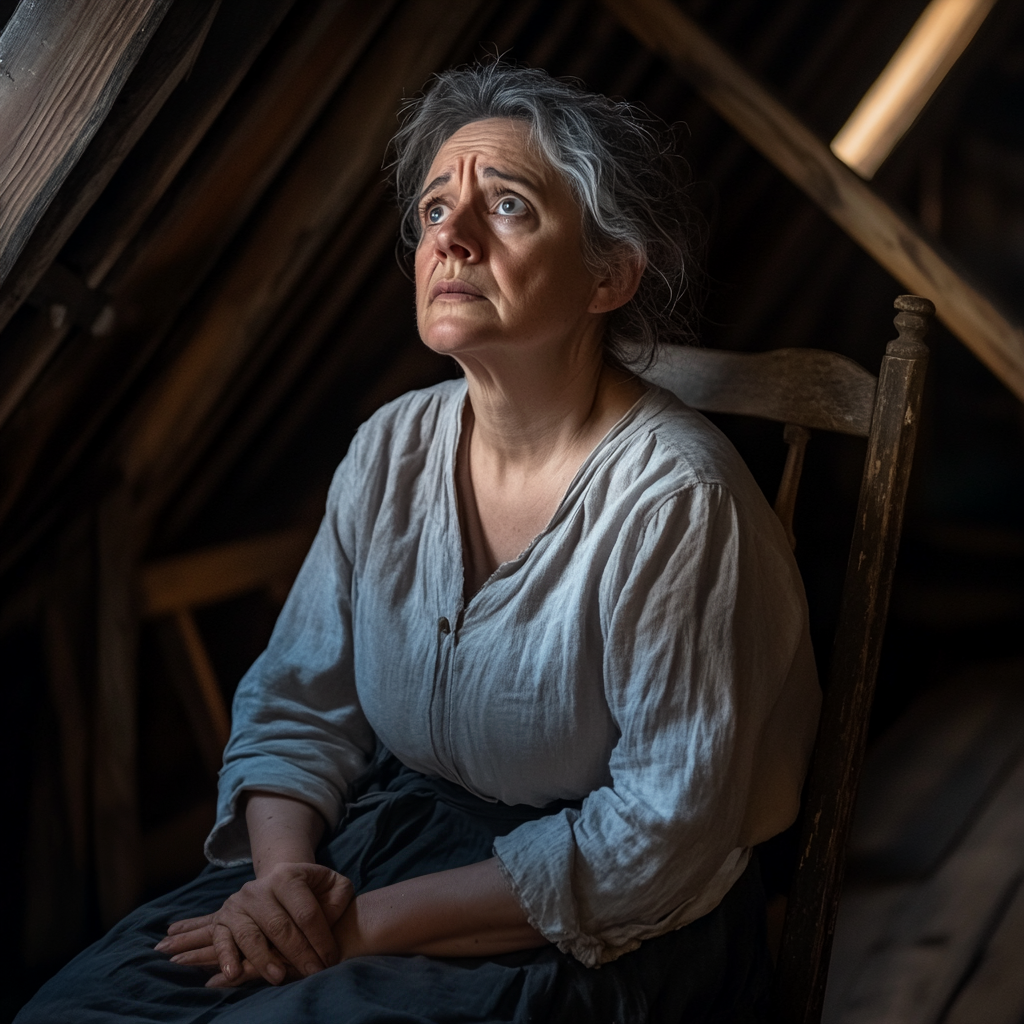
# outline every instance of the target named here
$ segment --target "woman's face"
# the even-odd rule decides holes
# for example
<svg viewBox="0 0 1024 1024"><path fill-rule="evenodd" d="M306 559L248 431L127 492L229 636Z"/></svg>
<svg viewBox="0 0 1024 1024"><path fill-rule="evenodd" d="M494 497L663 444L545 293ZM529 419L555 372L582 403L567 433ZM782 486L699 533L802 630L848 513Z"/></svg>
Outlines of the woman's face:
<svg viewBox="0 0 1024 1024"><path fill-rule="evenodd" d="M416 253L417 319L422 340L433 350L455 356L478 355L497 346L526 348L571 343L597 336L601 312L598 282L584 264L581 249L581 216L575 200L561 177L529 146L527 126L513 120L494 119L471 123L454 134L441 148L428 173L418 208L422 234Z"/></svg>

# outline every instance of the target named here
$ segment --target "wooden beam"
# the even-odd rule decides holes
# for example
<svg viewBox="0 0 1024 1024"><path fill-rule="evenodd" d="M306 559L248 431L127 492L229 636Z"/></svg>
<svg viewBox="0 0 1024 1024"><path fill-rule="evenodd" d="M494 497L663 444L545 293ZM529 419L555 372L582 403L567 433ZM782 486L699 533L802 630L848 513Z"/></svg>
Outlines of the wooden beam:
<svg viewBox="0 0 1024 1024"><path fill-rule="evenodd" d="M304 527L278 532L151 562L143 567L140 574L143 614L152 618L220 601L269 585L284 577L294 579L313 538L313 532Z"/></svg>
<svg viewBox="0 0 1024 1024"><path fill-rule="evenodd" d="M97 517L98 595L97 678L94 738L94 836L98 894L102 924L108 928L136 906L141 893L140 842L137 785L137 693L136 662L138 624L135 601L136 572L134 543L135 517L127 491L122 485L101 502Z"/></svg>
<svg viewBox="0 0 1024 1024"><path fill-rule="evenodd" d="M73 4L51 0L22 1L0 36L0 135L5 141L0 157L0 281L4 281L53 197L89 144L163 17L172 0L80 0Z"/></svg>
<svg viewBox="0 0 1024 1024"><path fill-rule="evenodd" d="M288 40L276 35L295 0L221 0L218 12L193 66L119 169L111 184L94 204L64 249L63 258L82 273L89 287L98 288L208 133L272 37L276 47L288 47ZM264 58L261 77L274 74Z"/></svg>
<svg viewBox="0 0 1024 1024"><path fill-rule="evenodd" d="M192 613L188 608L182 608L157 622L157 630L166 668L183 704L204 763L211 778L216 779L222 764L223 751L230 734L230 715L215 672Z"/></svg>
<svg viewBox="0 0 1024 1024"><path fill-rule="evenodd" d="M865 250L910 291L932 299L939 318L1018 397L1024 400L1024 333L974 286L965 280L914 228L829 150L828 146L760 85L671 0L603 0L638 39L673 65L735 129L816 203Z"/></svg>
<svg viewBox="0 0 1024 1024"><path fill-rule="evenodd" d="M153 39L127 81L108 116L46 210L0 289L0 331L30 294L56 272L58 279L77 276L54 263L55 257L155 115L195 61L220 0L212 5L205 0L179 1L158 28ZM52 315L60 304L47 303L27 330L4 352L0 374L0 425L5 422L48 363L73 326L73 316L59 320ZM85 295L96 296L82 281L79 288ZM101 305L103 300L95 296L94 304Z"/></svg>
<svg viewBox="0 0 1024 1024"><path fill-rule="evenodd" d="M395 113L402 97L420 88L428 75L441 64L481 6L481 0L453 6L445 0L411 0L402 6L368 51L345 88L321 120L319 127L278 188L195 328L187 346L142 406L140 418L128 430L125 473L145 491L150 479L157 482L187 447L282 305L327 242L339 220L365 188L370 176L379 173L381 159L395 127Z"/></svg>

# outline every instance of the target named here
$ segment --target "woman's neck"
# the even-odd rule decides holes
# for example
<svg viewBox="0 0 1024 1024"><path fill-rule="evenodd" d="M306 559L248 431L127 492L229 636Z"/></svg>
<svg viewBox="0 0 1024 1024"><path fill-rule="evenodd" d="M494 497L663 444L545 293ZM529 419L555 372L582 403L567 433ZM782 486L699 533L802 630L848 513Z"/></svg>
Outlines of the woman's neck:
<svg viewBox="0 0 1024 1024"><path fill-rule="evenodd" d="M475 456L484 458L498 474L530 472L553 462L581 462L613 425L627 412L645 390L634 376L605 362L601 349L590 353L572 352L545 360L526 358L486 361L468 358L460 361L466 374Z"/></svg>

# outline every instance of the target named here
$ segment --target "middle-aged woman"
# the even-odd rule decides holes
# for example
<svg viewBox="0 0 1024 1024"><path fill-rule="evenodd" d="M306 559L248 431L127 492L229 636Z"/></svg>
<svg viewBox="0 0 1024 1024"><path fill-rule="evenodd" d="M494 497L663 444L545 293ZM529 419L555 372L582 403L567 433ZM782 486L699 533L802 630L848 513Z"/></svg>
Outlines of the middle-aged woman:
<svg viewBox="0 0 1024 1024"><path fill-rule="evenodd" d="M626 355L648 355L685 332L682 310L689 256L687 201L660 137L630 109L535 71L496 64L444 73L407 111L395 165L406 239L415 253L416 315L423 343L457 361L465 378L403 396L363 424L333 480L323 523L264 653L239 685L208 856L213 865L192 884L138 910L43 988L18 1021L312 1022L357 1021L741 1021L761 1019L767 974L763 897L750 850L794 820L819 703L801 582L781 528L736 452L708 421L630 371Z"/></svg>

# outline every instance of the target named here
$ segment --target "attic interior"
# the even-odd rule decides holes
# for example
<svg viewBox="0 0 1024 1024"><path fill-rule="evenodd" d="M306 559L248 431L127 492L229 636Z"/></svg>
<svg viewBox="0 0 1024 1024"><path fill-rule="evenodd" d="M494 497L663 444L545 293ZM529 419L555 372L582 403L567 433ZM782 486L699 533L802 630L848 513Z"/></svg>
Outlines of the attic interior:
<svg viewBox="0 0 1024 1024"><path fill-rule="evenodd" d="M331 476L359 423L388 400L458 373L417 339L410 284L394 256L398 221L382 166L401 98L416 93L436 70L497 54L642 105L674 126L706 221L707 257L700 344L742 352L808 346L841 352L876 373L892 332L893 297L908 290L725 120L678 70L639 41L608 7L590 0L222 0L134 3L149 18L115 98L29 230L16 261L0 273L0 638L6 707L0 744L8 825L2 868L3 1013L8 1020L40 983L131 907L192 877L201 867L233 687L263 647L321 513ZM1019 395L948 328L937 321L929 338L931 363L873 715L865 793L890 790L917 721L929 721L959 754L941 765L941 743L919 742L930 791L967 791L943 842L966 833L1024 750L1024 414ZM999 0L928 105L873 178L871 187L1019 326L1024 311L1024 4ZM834 137L923 11L924 0L674 0L715 41L825 142ZM828 662L865 449L858 439L823 435L812 438L794 526L819 666ZM849 879L866 887L837 954L855 956L857 921L935 877L937 860L917 851L896 867L864 829ZM718 417L767 494L774 494L786 454L781 430ZM0 56L36 12L0 1ZM948 990L933 1014L890 1019L966 1021ZM971 736L954 735L963 693L977 695ZM69 43L87 46L88 10ZM873 1019L833 1004L833 1020Z"/></svg>

